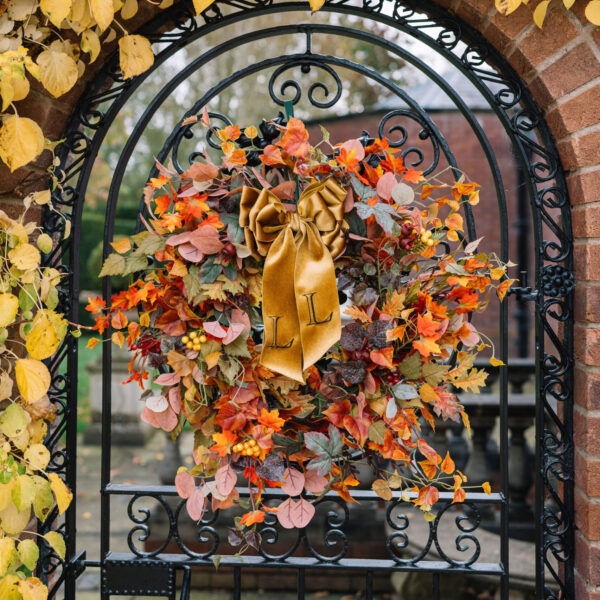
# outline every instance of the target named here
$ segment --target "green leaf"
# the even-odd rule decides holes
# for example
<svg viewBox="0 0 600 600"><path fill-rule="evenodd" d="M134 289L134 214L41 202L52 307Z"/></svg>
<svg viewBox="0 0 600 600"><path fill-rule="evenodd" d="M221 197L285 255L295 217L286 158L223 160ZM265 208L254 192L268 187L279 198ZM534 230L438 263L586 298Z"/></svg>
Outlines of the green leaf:
<svg viewBox="0 0 600 600"><path fill-rule="evenodd" d="M374 216L377 222L387 234L391 234L395 222L392 215L396 216L397 214L395 209L390 205L383 202L378 202L372 206L363 202L356 202L355 206L358 216L365 220L372 216Z"/></svg>
<svg viewBox="0 0 600 600"><path fill-rule="evenodd" d="M21 434L27 426L27 419L24 411L20 405L13 403L8 406L0 416L0 431L9 438L14 438Z"/></svg>
<svg viewBox="0 0 600 600"><path fill-rule="evenodd" d="M202 294L202 286L199 280L199 276L198 275L199 271L198 267L192 267L187 275L182 278L185 288L185 292L186 296L191 303L195 304L194 300L198 295Z"/></svg>
<svg viewBox="0 0 600 600"><path fill-rule="evenodd" d="M420 355L416 352L405 359L399 364L399 369L402 374L407 379L411 380L415 380L421 377L421 372L422 372Z"/></svg>
<svg viewBox="0 0 600 600"><path fill-rule="evenodd" d="M132 253L137 256L140 255L154 255L159 250L163 249L166 244L165 238L156 234L148 232L142 232L132 237L138 248Z"/></svg>
<svg viewBox="0 0 600 600"><path fill-rule="evenodd" d="M434 386L439 384L443 378L448 372L450 367L447 365L439 364L430 362L426 362L422 367L422 375L427 383Z"/></svg>
<svg viewBox="0 0 600 600"><path fill-rule="evenodd" d="M184 414L181 411L178 416L178 423L174 429L170 433L171 438L174 444L176 442L179 435L183 429L186 419Z"/></svg>
<svg viewBox="0 0 600 600"><path fill-rule="evenodd" d="M212 283L216 280L219 275L221 271L221 265L214 263L214 257L210 257L205 263L202 268L200 276L200 281L203 283Z"/></svg>
<svg viewBox="0 0 600 600"><path fill-rule="evenodd" d="M126 275L140 271L146 269L148 266L148 259L145 254L143 255L134 255L130 256L125 259L125 267L121 275Z"/></svg>
<svg viewBox="0 0 600 600"><path fill-rule="evenodd" d="M26 539L19 542L18 547L18 554L21 561L30 571L33 571L36 567L39 556L39 549L36 543L30 539Z"/></svg>
<svg viewBox="0 0 600 600"><path fill-rule="evenodd" d="M338 429L331 424L329 430L330 438L319 432L307 432L304 437L304 442L307 448L317 454L317 457L312 459L307 466L307 469L316 470L319 475L324 476L331 470L332 463L332 459L337 457L342 452L342 436Z"/></svg>
<svg viewBox="0 0 600 600"><path fill-rule="evenodd" d="M27 475L20 475L13 486L11 494L12 500L19 513L30 507L34 500L36 493L36 487L33 478Z"/></svg>
<svg viewBox="0 0 600 600"><path fill-rule="evenodd" d="M44 538L56 553L64 560L66 552L65 542L63 537L59 533L54 531L50 531L43 536Z"/></svg>
<svg viewBox="0 0 600 600"><path fill-rule="evenodd" d="M122 275L125 268L125 258L117 253L111 253L104 262L102 269L98 277L112 276L117 275Z"/></svg>
<svg viewBox="0 0 600 600"><path fill-rule="evenodd" d="M34 476L34 480L36 488L36 493L33 502L33 509L36 516L40 521L44 522L54 503L54 498L50 484L44 477Z"/></svg>
<svg viewBox="0 0 600 600"><path fill-rule="evenodd" d="M58 306L59 297L58 296L58 291L55 286L51 286L45 301L44 304L48 309L53 310Z"/></svg>
<svg viewBox="0 0 600 600"><path fill-rule="evenodd" d="M241 335L232 342L224 346L224 349L226 353L232 356L241 357L246 357L250 359L251 355L248 349L247 342L248 336Z"/></svg>
<svg viewBox="0 0 600 600"><path fill-rule="evenodd" d="M19 300L19 306L22 311L28 311L32 310L35 306L35 299L37 296L34 286L31 284L25 284L23 288L20 290L18 298Z"/></svg>
<svg viewBox="0 0 600 600"><path fill-rule="evenodd" d="M368 435L369 439L373 441L374 443L382 445L385 441L386 424L383 420L379 420L374 422L369 426Z"/></svg>
<svg viewBox="0 0 600 600"><path fill-rule="evenodd" d="M328 142L330 138L330 134L328 130L326 129L321 125L320 124L320 128L322 136L324 142Z"/></svg>

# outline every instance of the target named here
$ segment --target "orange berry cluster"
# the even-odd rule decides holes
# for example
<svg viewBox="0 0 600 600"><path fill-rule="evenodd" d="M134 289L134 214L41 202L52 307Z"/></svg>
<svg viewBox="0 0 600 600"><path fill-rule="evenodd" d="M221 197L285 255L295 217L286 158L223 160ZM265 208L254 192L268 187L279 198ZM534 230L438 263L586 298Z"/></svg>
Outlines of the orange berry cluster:
<svg viewBox="0 0 600 600"><path fill-rule="evenodd" d="M189 336L183 336L181 339L182 343L185 344L186 348L194 350L199 351L201 347L201 344L207 342L207 337L199 330L197 331L193 331L189 333Z"/></svg>
<svg viewBox="0 0 600 600"><path fill-rule="evenodd" d="M247 442L239 443L233 446L233 451L238 452L242 454L242 456L251 456L258 457L260 454L260 449L255 439L249 439Z"/></svg>

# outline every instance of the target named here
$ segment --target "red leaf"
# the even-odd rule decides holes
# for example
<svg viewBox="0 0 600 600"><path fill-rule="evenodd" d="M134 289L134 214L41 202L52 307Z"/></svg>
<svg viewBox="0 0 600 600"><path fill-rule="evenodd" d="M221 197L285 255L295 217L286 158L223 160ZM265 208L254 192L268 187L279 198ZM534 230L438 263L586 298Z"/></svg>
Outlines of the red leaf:
<svg viewBox="0 0 600 600"><path fill-rule="evenodd" d="M220 408L215 419L215 423L220 426L225 430L238 431L245 427L247 419L244 413L239 410L233 403L227 403Z"/></svg>
<svg viewBox="0 0 600 600"><path fill-rule="evenodd" d="M282 527L289 529L295 528L294 521L292 517L293 501L291 497L290 497L278 506L277 518Z"/></svg>
<svg viewBox="0 0 600 600"><path fill-rule="evenodd" d="M284 483L281 489L290 496L296 496L300 495L304 487L305 481L305 477L303 473L295 469L287 468L284 472Z"/></svg>
<svg viewBox="0 0 600 600"><path fill-rule="evenodd" d="M194 493L195 487L195 481L193 476L189 472L185 471L180 471L175 478L175 485L178 493L180 497L187 499Z"/></svg>
<svg viewBox="0 0 600 600"><path fill-rule="evenodd" d="M152 382L158 385L169 386L174 385L180 382L181 378L179 375L173 372L168 373L164 373L160 375Z"/></svg>
<svg viewBox="0 0 600 600"><path fill-rule="evenodd" d="M217 484L217 491L224 496L228 496L234 488L237 480L236 474L229 464L226 464L219 468L215 475L215 480Z"/></svg>
<svg viewBox="0 0 600 600"><path fill-rule="evenodd" d="M428 485L421 489L419 492L417 500L415 501L415 505L419 506L426 505L432 505L436 503L439 498L439 491L434 486Z"/></svg>
<svg viewBox="0 0 600 600"><path fill-rule="evenodd" d="M351 405L349 399L344 399L343 401L334 403L327 409L322 412L327 416L327 417L330 422L339 427L345 416L349 414L351 410Z"/></svg>
<svg viewBox="0 0 600 600"><path fill-rule="evenodd" d="M304 486L307 491L315 494L319 494L324 491L328 483L328 481L325 477L321 476L315 471L310 470L305 473L305 481Z"/></svg>
<svg viewBox="0 0 600 600"><path fill-rule="evenodd" d="M313 517L315 513L315 509L314 505L303 498L302 498L297 502L292 504L291 513L292 521L295 526L300 528L306 527Z"/></svg>
<svg viewBox="0 0 600 600"><path fill-rule="evenodd" d="M187 499L186 506L187 511L191 519L195 521L200 521L203 515L205 509L206 501L204 494L201 492L199 487L195 489L195 490L191 496Z"/></svg>
<svg viewBox="0 0 600 600"><path fill-rule="evenodd" d="M398 183L394 174L390 172L383 175L378 181L376 189L377 193L382 199L386 200L390 200L392 197L392 191L395 186Z"/></svg>

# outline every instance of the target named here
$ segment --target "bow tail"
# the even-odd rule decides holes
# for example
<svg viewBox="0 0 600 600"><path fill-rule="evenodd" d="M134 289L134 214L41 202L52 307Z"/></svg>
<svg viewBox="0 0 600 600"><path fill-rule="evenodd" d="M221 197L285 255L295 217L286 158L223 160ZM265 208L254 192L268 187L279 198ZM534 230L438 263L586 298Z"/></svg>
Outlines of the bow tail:
<svg viewBox="0 0 600 600"><path fill-rule="evenodd" d="M301 239L296 247L295 276L295 298L299 323L303 355L303 370L317 362L341 337L341 318L334 264L331 254L325 245L317 228L311 223L304 223Z"/></svg>
<svg viewBox="0 0 600 600"><path fill-rule="evenodd" d="M261 363L268 368L297 381L304 383L303 375L302 344L295 293L294 283L296 256L296 246L293 233L288 226L274 241L265 260L263 275L263 293L262 306L264 329L264 337Z"/></svg>

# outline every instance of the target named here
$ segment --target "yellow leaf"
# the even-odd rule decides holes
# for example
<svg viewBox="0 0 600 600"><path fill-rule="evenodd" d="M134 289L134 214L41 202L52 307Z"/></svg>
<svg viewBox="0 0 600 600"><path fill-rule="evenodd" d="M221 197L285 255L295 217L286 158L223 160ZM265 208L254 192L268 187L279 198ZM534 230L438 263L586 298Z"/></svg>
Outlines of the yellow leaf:
<svg viewBox="0 0 600 600"><path fill-rule="evenodd" d="M569 10L572 6L574 4L575 0L563 0L563 3L567 10Z"/></svg>
<svg viewBox="0 0 600 600"><path fill-rule="evenodd" d="M133 17L137 13L138 9L138 0L125 0L122 8L120 14L123 19L128 19Z"/></svg>
<svg viewBox="0 0 600 600"><path fill-rule="evenodd" d="M111 245L117 253L122 254L130 250L131 248L131 241L126 237L111 243Z"/></svg>
<svg viewBox="0 0 600 600"><path fill-rule="evenodd" d="M113 0L90 0L91 12L102 33L111 23L114 17L114 11Z"/></svg>
<svg viewBox="0 0 600 600"><path fill-rule="evenodd" d="M154 62L154 55L149 40L143 36L137 35L126 35L119 40L120 62L120 66L125 79L141 74L151 67Z"/></svg>
<svg viewBox="0 0 600 600"><path fill-rule="evenodd" d="M45 143L43 132L37 123L31 119L12 115L5 120L3 125L0 129L0 157L8 166L11 172L19 168L36 159L43 150Z"/></svg>
<svg viewBox="0 0 600 600"><path fill-rule="evenodd" d="M31 513L31 508L29 507L21 511L19 511L11 501L7 507L0 512L0 528L8 535L15 535L20 534L27 525L30 519Z"/></svg>
<svg viewBox="0 0 600 600"><path fill-rule="evenodd" d="M595 25L600 25L600 0L591 0L587 5L585 11L585 15L588 20Z"/></svg>
<svg viewBox="0 0 600 600"><path fill-rule="evenodd" d="M57 503L59 514L63 514L71 502L73 496L71 491L67 487L59 476L55 473L50 473L48 476L49 481Z"/></svg>
<svg viewBox="0 0 600 600"><path fill-rule="evenodd" d="M26 271L34 268L38 266L41 259L41 255L38 249L31 244L25 243L17 246L8 252L8 257L12 264L22 271Z"/></svg>
<svg viewBox="0 0 600 600"><path fill-rule="evenodd" d="M538 28L542 28L542 26L546 16L548 7L550 0L542 0L537 6L534 11L533 15L533 19Z"/></svg>
<svg viewBox="0 0 600 600"><path fill-rule="evenodd" d="M8 504L12 502L12 489L14 485L14 480L10 480L7 484L0 484L0 512L9 505Z"/></svg>
<svg viewBox="0 0 600 600"><path fill-rule="evenodd" d="M5 327L13 322L18 311L18 299L15 295L8 293L0 294L0 327Z"/></svg>
<svg viewBox="0 0 600 600"><path fill-rule="evenodd" d="M60 343L66 334L67 322L58 314L53 311L45 309L38 312L33 322L33 326L26 340L26 347L31 357L38 360L42 360L51 356L55 353Z"/></svg>
<svg viewBox="0 0 600 600"><path fill-rule="evenodd" d="M482 485L482 487L484 491L487 495L490 495L491 493L491 488L490 483L486 481Z"/></svg>
<svg viewBox="0 0 600 600"><path fill-rule="evenodd" d="M36 470L41 470L45 469L50 459L50 451L42 444L34 444L27 449L24 454L24 458L27 462L28 466Z"/></svg>
<svg viewBox="0 0 600 600"><path fill-rule="evenodd" d="M30 90L30 85L28 79L17 77L12 78L12 85L14 92L13 101L18 101L26 98Z"/></svg>
<svg viewBox="0 0 600 600"><path fill-rule="evenodd" d="M64 560L66 552L65 542L63 536L55 531L50 531L44 535L44 538L62 559Z"/></svg>
<svg viewBox="0 0 600 600"><path fill-rule="evenodd" d="M78 72L77 65L74 59L64 52L49 49L41 52L36 61L40 69L40 80L45 89L51 93L54 97L59 97L70 90L76 84L78 77Z"/></svg>
<svg viewBox="0 0 600 600"><path fill-rule="evenodd" d="M47 588L40 579L33 577L32 577L19 581L18 588L22 595L24 600L47 600L48 594Z"/></svg>
<svg viewBox="0 0 600 600"><path fill-rule="evenodd" d="M490 364L494 366L503 366L506 364L501 360L497 359L496 357L492 356L490 359Z"/></svg>
<svg viewBox="0 0 600 600"><path fill-rule="evenodd" d="M425 402L434 404L440 401L440 399L434 388L428 383L423 383L419 389L419 395L421 399Z"/></svg>
<svg viewBox="0 0 600 600"><path fill-rule="evenodd" d="M0 431L9 438L15 438L22 434L27 427L28 422L26 414L22 407L18 404L12 402L0 415Z"/></svg>
<svg viewBox="0 0 600 600"><path fill-rule="evenodd" d="M485 386L485 382L488 374L482 369L472 368L465 376L459 379L452 380L452 385L462 390L470 391L474 393L479 393L480 389L478 388Z"/></svg>
<svg viewBox="0 0 600 600"><path fill-rule="evenodd" d="M214 1L215 0L193 0L194 8L197 16L198 15L199 15L211 5Z"/></svg>
<svg viewBox="0 0 600 600"><path fill-rule="evenodd" d="M14 99L14 88L12 84L12 80L8 76L4 75L0 81L0 96L2 100L2 106L1 110L6 111L9 106Z"/></svg>
<svg viewBox="0 0 600 600"><path fill-rule="evenodd" d="M42 11L57 28L60 28L62 21L67 18L71 10L72 0L40 0L40 7Z"/></svg>
<svg viewBox="0 0 600 600"><path fill-rule="evenodd" d="M0 597L4 600L22 600L22 597L18 590L18 584L20 580L18 576L13 574L9 574L4 577L0 579Z"/></svg>
<svg viewBox="0 0 600 600"><path fill-rule="evenodd" d="M310 7L312 12L316 12L317 11L322 7L325 2L325 0L309 0Z"/></svg>
<svg viewBox="0 0 600 600"><path fill-rule="evenodd" d="M4 371L4 372L0 373L0 401L4 400L11 397L12 393L13 385L13 381L11 377L8 373Z"/></svg>
<svg viewBox="0 0 600 600"><path fill-rule="evenodd" d="M94 30L88 29L82 33L80 45L83 52L89 53L90 57L90 63L94 62L100 53L101 47L100 41L98 35Z"/></svg>
<svg viewBox="0 0 600 600"><path fill-rule="evenodd" d="M496 8L501 14L508 15L515 11L522 4L522 0L495 0L495 4Z"/></svg>
<svg viewBox="0 0 600 600"><path fill-rule="evenodd" d="M213 352L204 357L207 363L207 367L209 370L211 369L218 364L219 359L221 355L221 352L216 351L218 352Z"/></svg>
<svg viewBox="0 0 600 600"><path fill-rule="evenodd" d="M14 540L7 536L0 539L0 577L4 577L8 570L11 564L16 557L16 553Z"/></svg>
<svg viewBox="0 0 600 600"><path fill-rule="evenodd" d="M51 381L50 373L47 367L41 361L32 359L18 359L15 365L15 375L20 394L26 403L32 404L42 398L48 391Z"/></svg>

